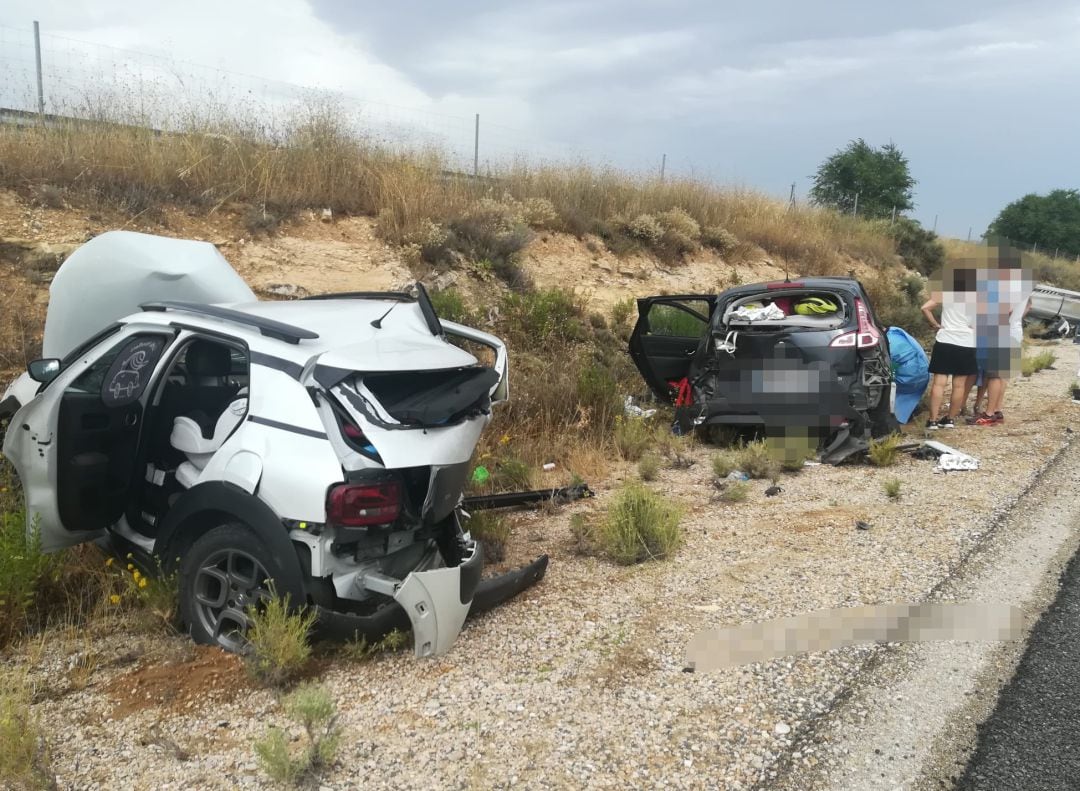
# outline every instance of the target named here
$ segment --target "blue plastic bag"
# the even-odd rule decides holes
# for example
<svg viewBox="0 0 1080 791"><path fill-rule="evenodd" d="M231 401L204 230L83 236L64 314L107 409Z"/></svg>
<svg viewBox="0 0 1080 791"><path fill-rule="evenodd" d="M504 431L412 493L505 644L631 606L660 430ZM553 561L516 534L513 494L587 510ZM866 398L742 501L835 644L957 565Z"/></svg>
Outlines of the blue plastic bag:
<svg viewBox="0 0 1080 791"><path fill-rule="evenodd" d="M928 359L925 352L917 341L900 327L889 327L887 333L896 389L896 393L893 414L900 423L908 423L929 382Z"/></svg>

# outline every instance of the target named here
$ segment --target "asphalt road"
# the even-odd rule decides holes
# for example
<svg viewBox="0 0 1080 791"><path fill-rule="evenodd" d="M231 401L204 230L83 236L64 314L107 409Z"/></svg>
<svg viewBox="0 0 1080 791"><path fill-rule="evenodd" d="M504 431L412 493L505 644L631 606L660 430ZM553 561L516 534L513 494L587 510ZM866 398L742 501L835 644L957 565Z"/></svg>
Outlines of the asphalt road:
<svg viewBox="0 0 1080 791"><path fill-rule="evenodd" d="M979 727L977 746L954 788L962 790L1035 791L1080 788L1080 598L1080 556L1078 552L1062 572L1060 592L1054 602L1042 615L1033 630L1026 649L1013 677L1001 691L998 704L990 717Z"/></svg>

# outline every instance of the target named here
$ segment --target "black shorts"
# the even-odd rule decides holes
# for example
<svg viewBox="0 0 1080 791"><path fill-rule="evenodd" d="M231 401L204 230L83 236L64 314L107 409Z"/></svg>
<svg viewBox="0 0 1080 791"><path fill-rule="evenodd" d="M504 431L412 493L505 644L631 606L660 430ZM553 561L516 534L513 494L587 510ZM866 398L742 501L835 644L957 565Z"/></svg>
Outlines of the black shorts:
<svg viewBox="0 0 1080 791"><path fill-rule="evenodd" d="M978 372L975 348L944 343L935 342L932 351L929 367L929 373L959 376L975 376Z"/></svg>

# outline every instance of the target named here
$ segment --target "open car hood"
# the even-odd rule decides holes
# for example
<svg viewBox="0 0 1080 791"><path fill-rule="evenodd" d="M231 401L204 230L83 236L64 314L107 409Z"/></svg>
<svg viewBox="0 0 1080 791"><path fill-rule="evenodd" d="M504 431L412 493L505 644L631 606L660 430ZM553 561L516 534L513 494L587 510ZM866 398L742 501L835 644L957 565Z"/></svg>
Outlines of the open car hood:
<svg viewBox="0 0 1080 791"><path fill-rule="evenodd" d="M247 302L256 300L256 296L211 243L162 237L126 231L110 231L92 239L73 252L60 267L51 284L43 341L43 356L62 358L109 323L139 311L140 304L165 300L205 303Z"/></svg>

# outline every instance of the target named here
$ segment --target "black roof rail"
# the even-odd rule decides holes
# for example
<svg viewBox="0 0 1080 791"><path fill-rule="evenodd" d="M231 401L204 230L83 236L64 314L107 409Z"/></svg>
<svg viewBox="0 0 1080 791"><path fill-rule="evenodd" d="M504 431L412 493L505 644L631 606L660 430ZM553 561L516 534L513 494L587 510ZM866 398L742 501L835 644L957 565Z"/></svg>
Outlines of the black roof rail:
<svg viewBox="0 0 1080 791"><path fill-rule="evenodd" d="M207 316L253 327L259 330L262 335L284 341L291 344L298 344L300 340L311 340L319 338L318 333L281 322L226 308L206 304L172 301L163 301L143 304L139 307L145 311L167 311L171 310Z"/></svg>
<svg viewBox="0 0 1080 791"><path fill-rule="evenodd" d="M411 302L416 301L416 297L404 292L390 292L356 291L354 292L333 292L324 294L312 295L300 298L304 300L360 299L391 299L406 302Z"/></svg>

